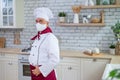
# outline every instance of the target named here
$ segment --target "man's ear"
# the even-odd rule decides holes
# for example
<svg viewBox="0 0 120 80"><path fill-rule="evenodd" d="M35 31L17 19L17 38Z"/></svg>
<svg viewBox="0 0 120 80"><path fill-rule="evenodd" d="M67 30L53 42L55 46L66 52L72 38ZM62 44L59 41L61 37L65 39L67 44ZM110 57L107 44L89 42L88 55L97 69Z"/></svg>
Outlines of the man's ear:
<svg viewBox="0 0 120 80"><path fill-rule="evenodd" d="M49 24L49 22L47 22L47 27Z"/></svg>

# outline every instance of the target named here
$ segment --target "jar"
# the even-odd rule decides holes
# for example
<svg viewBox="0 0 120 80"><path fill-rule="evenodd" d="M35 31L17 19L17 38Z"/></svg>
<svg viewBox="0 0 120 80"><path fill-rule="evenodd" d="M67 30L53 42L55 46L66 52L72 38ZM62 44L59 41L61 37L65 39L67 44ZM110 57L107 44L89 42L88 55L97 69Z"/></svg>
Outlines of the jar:
<svg viewBox="0 0 120 80"><path fill-rule="evenodd" d="M120 41L118 41L115 48L115 55L120 55Z"/></svg>
<svg viewBox="0 0 120 80"><path fill-rule="evenodd" d="M114 0L110 0L110 4L113 5L117 2Z"/></svg>
<svg viewBox="0 0 120 80"><path fill-rule="evenodd" d="M102 4L105 5L109 5L110 4L110 0L102 0Z"/></svg>

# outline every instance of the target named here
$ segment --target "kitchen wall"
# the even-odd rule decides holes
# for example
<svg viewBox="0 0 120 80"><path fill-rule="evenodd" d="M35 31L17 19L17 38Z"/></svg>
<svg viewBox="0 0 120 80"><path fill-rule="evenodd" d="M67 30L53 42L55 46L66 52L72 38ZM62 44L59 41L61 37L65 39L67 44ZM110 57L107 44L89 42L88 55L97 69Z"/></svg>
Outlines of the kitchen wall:
<svg viewBox="0 0 120 80"><path fill-rule="evenodd" d="M2 30L1 28L0 32L0 36L5 37L6 37L6 47L19 48L25 48L29 47L30 42L30 38L36 34L36 30L34 26L35 23L33 14L33 10L38 7L45 6L49 7L53 12L54 14L54 19L50 21L50 26L53 30L53 33L58 37L60 44L60 48L66 50L82 50L86 48L91 48L98 47L103 52L108 52L109 48L108 48L112 41L115 41L114 36L111 30L111 26L120 19L120 8L104 9L105 13L105 24L107 24L103 27L88 27L90 26L82 27L75 27L77 26L71 27L61 27L57 25L56 26L56 22L58 22L58 12L62 11L66 12L69 18L70 22L72 22L73 17L73 13L71 7L73 5L78 5L83 4L85 0L25 0L25 10L25 28L22 30L10 30L12 29ZM81 16L85 14L90 14L95 16L99 16L99 12L103 9L82 9L79 15ZM21 37L21 45L14 45L13 42L14 38L13 33L17 31L20 31Z"/></svg>

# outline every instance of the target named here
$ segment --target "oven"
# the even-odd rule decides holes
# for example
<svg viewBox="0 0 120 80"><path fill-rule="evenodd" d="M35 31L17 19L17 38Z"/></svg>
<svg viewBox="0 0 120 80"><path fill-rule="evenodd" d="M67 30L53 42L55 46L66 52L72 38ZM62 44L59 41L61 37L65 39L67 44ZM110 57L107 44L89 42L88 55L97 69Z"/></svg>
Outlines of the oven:
<svg viewBox="0 0 120 80"><path fill-rule="evenodd" d="M19 60L18 73L19 75L18 76L19 80L31 80L30 73L30 67L28 59L28 56L30 55L26 54L20 54L18 60L19 58L18 62Z"/></svg>

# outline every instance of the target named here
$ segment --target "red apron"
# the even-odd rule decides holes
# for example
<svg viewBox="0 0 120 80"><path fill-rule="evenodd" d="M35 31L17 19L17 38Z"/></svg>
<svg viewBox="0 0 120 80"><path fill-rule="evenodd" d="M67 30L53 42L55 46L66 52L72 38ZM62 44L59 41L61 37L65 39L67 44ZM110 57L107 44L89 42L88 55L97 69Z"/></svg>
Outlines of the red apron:
<svg viewBox="0 0 120 80"><path fill-rule="evenodd" d="M45 77L41 74L37 76L36 77L33 73L32 75L32 70L36 68L35 67L31 65L30 64L31 76L31 80L57 80L55 75L55 71L54 70L52 71L51 72L47 77Z"/></svg>

